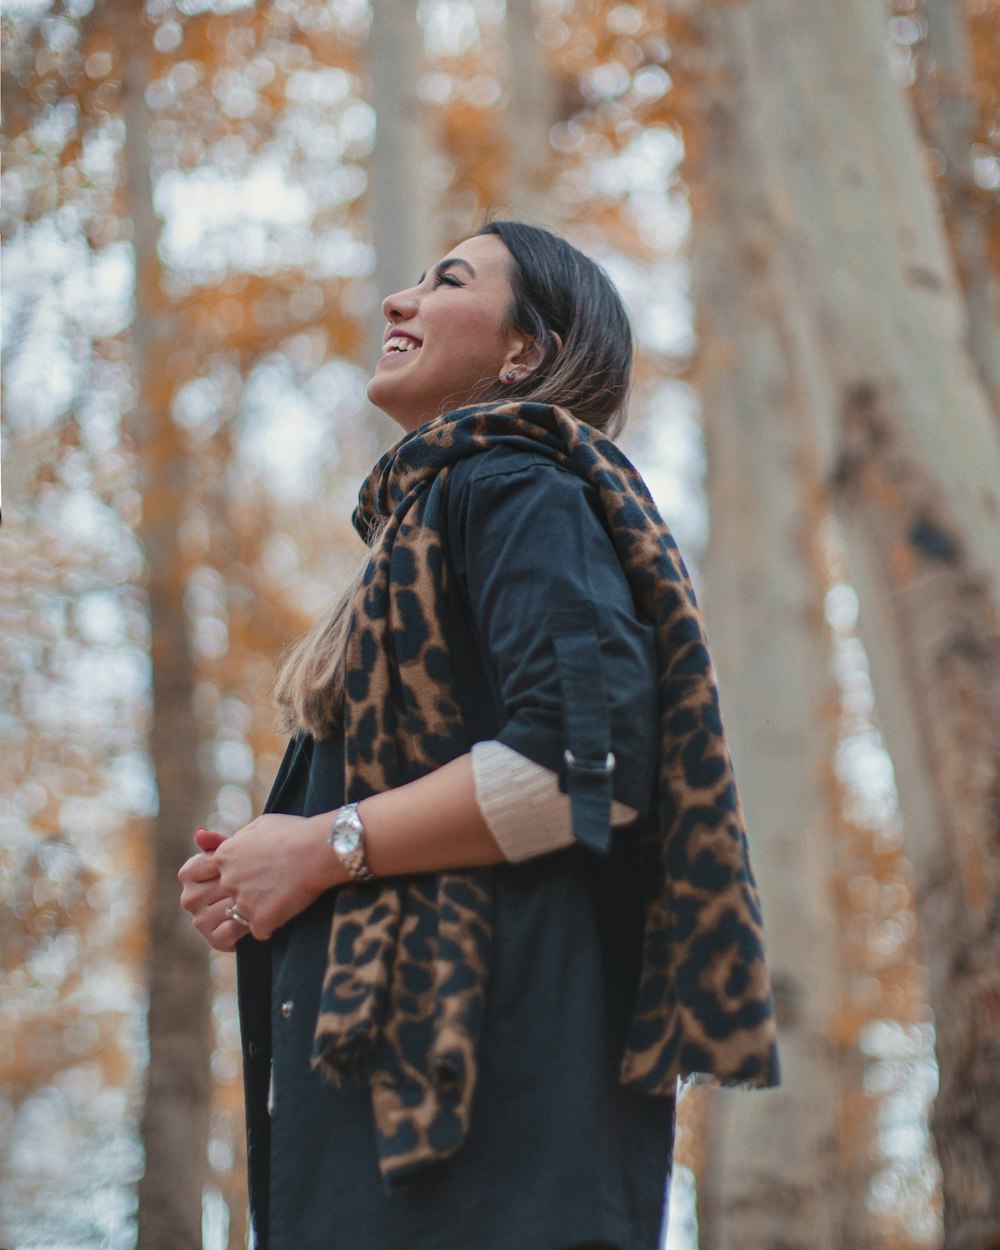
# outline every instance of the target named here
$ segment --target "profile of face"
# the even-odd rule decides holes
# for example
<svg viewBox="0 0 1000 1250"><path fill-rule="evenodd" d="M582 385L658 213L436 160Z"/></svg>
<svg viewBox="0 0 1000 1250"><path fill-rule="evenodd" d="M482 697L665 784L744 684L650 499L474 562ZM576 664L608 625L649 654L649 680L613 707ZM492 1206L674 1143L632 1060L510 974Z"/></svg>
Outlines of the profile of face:
<svg viewBox="0 0 1000 1250"><path fill-rule="evenodd" d="M367 388L369 400L409 431L443 413L473 402L500 378L510 383L511 370L520 378L539 363L542 354L529 337L507 324L507 313L513 297L508 271L513 258L499 236L487 234L467 238L430 269L415 286L385 298L382 308L388 323L383 339L383 351Z"/></svg>

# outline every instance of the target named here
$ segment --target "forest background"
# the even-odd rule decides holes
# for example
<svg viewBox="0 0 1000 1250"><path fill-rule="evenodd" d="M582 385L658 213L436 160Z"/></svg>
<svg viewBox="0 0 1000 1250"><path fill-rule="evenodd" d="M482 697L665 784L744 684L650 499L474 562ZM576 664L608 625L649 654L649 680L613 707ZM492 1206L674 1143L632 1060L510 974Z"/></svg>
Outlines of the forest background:
<svg viewBox="0 0 1000 1250"><path fill-rule="evenodd" d="M281 752L269 704L273 660L329 599L360 551L348 520L359 480L395 434L362 392L381 323L377 296L405 285L489 211L552 224L605 264L627 299L641 345L630 427L624 439L696 571L762 888L786 1082L776 1093L685 1092L668 1242L673 1250L983 1250L1000 1245L1000 17L995 0L657 0L261 0L6 0L3 16L3 385L7 504L0 589L1 773L0 1244L9 1247L236 1250L247 1237L239 1053L230 958L211 956L179 909L175 875L199 823L232 832L258 811Z"/></svg>

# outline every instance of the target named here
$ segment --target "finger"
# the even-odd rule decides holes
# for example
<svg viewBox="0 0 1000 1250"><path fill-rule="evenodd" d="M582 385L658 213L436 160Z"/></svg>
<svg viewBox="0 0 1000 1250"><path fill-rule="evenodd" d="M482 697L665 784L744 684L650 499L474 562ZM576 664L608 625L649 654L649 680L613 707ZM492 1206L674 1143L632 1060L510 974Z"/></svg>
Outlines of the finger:
<svg viewBox="0 0 1000 1250"><path fill-rule="evenodd" d="M263 912L256 914L252 919L244 913L240 912L238 907L231 900L227 900L228 905L227 914L230 908L236 910L236 915L228 915L229 923L235 923L241 930L243 935L249 934L258 940L264 941L269 939L272 935L274 928L271 917Z"/></svg>
<svg viewBox="0 0 1000 1250"><path fill-rule="evenodd" d="M211 946L220 952L229 953L233 951L241 938L247 934L246 928L240 928L238 932L234 931L231 921L226 921L224 925L214 930L209 934L204 935Z"/></svg>
<svg viewBox="0 0 1000 1250"><path fill-rule="evenodd" d="M203 913L209 908L221 901L228 901L226 893L217 879L208 883L185 883L181 895L181 907L193 913Z"/></svg>
<svg viewBox="0 0 1000 1250"><path fill-rule="evenodd" d="M232 899L228 899L224 912L225 918L233 921L246 929L250 929L250 921L248 917L240 911L237 905Z"/></svg>
<svg viewBox="0 0 1000 1250"><path fill-rule="evenodd" d="M209 854L201 853L189 858L182 866L178 873L178 877L181 881L200 882L206 882L220 876L220 870L213 857Z"/></svg>
<svg viewBox="0 0 1000 1250"><path fill-rule="evenodd" d="M249 932L248 926L239 924L227 912L233 905L233 901L230 897L223 895L209 903L205 903L193 911L193 923L206 939L213 942L217 936L224 938L231 937L237 929L242 933Z"/></svg>
<svg viewBox="0 0 1000 1250"><path fill-rule="evenodd" d="M234 948L239 941L245 937L251 936L253 928L232 918L227 918L217 931L220 937L224 936L224 940L229 943L229 949Z"/></svg>
<svg viewBox="0 0 1000 1250"><path fill-rule="evenodd" d="M195 833L194 840L202 852L210 854L217 850L220 845L227 840L227 836L221 833L203 828L198 828Z"/></svg>

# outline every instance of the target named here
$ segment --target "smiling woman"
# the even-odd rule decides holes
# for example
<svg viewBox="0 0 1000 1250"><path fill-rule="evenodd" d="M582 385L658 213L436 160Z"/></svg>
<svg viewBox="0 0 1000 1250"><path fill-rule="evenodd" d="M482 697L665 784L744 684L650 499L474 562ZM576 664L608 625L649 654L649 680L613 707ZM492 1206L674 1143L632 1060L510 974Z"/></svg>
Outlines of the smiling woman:
<svg viewBox="0 0 1000 1250"><path fill-rule="evenodd" d="M654 1250L659 1244L672 1144L676 1079L697 1072L727 1083L767 1085L777 1080L773 1024L755 891L703 633L684 565L637 472L602 431L622 421L631 365L631 334L617 294L600 268L556 235L517 222L496 222L460 244L410 288L385 299L386 333L368 393L405 431L363 484L354 522L371 550L361 576L284 661L276 697L291 739L264 813L230 839L199 829L196 854L181 868L182 902L213 947L237 951L254 1236L259 1250L565 1250L584 1247Z"/></svg>
<svg viewBox="0 0 1000 1250"><path fill-rule="evenodd" d="M382 304L388 323L384 338L385 354L380 358L368 389L369 400L393 417L404 430L411 430L449 409L488 394L501 377L508 382L539 364L542 352L531 338L507 320L513 293L508 275L510 254L498 235L482 235L465 240L413 287L388 297Z"/></svg>

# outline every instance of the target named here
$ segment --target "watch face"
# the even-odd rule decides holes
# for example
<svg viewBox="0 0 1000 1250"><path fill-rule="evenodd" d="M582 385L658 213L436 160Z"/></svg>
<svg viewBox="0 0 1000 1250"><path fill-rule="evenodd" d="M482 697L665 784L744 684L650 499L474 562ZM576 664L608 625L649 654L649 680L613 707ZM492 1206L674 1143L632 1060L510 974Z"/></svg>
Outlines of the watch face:
<svg viewBox="0 0 1000 1250"><path fill-rule="evenodd" d="M349 855L357 851L360 844L360 831L354 827L345 829L338 829L333 839L333 845L338 854Z"/></svg>
<svg viewBox="0 0 1000 1250"><path fill-rule="evenodd" d="M354 804L349 804L340 810L334 819L330 837L330 845L334 852L348 868L350 875L355 881L369 881L372 875L365 861L364 846L364 826Z"/></svg>
<svg viewBox="0 0 1000 1250"><path fill-rule="evenodd" d="M331 840L331 844L338 855L349 856L357 852L362 844L363 834L363 826L361 821L354 810L348 808L341 811L335 819Z"/></svg>

